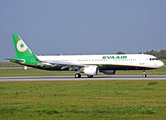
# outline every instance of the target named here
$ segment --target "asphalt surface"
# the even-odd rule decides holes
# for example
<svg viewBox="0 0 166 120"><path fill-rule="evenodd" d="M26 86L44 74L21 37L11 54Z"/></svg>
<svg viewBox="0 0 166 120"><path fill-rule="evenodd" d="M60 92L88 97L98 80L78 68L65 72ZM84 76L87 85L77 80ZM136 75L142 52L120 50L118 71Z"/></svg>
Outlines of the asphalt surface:
<svg viewBox="0 0 166 120"><path fill-rule="evenodd" d="M166 75L149 75L145 78L141 76L143 75L115 75L111 76L103 75L105 76L101 75L97 75L99 76L95 76L92 78L88 78L87 76L83 76L80 78L76 78L73 76L26 76L10 77L0 77L0 82L17 81L77 81L94 80L166 80Z"/></svg>

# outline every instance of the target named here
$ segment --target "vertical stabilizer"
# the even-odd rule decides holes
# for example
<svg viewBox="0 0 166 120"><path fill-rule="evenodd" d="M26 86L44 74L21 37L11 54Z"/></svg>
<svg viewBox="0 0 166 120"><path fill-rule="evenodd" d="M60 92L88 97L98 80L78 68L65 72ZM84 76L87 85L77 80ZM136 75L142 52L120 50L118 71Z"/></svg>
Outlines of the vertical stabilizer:
<svg viewBox="0 0 166 120"><path fill-rule="evenodd" d="M18 58L21 58L27 56L33 56L33 54L26 44L24 42L19 35L12 35L13 39L16 52Z"/></svg>

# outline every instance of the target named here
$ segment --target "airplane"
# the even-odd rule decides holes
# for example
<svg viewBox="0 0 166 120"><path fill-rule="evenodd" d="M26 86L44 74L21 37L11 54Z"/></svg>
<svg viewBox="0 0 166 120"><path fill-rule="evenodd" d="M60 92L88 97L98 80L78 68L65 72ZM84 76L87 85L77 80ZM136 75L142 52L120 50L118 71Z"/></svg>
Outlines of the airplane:
<svg viewBox="0 0 166 120"><path fill-rule="evenodd" d="M143 72L143 77L147 77L146 73L144 72L147 70L160 68L164 66L164 63L156 58L155 56L144 54L114 54L94 55L62 55L42 56L38 56L33 53L24 42L19 35L12 35L14 43L16 53L17 57L9 59L10 58L4 58L6 59L11 61L11 62L30 67L44 70L59 71L68 71L66 70L73 71L77 71L76 75L75 73L75 78L81 78L81 74L79 73L83 73L86 74L88 78L92 78L94 75L98 75L100 71L101 72L108 75L115 75L118 69L119 70L142 70Z"/></svg>

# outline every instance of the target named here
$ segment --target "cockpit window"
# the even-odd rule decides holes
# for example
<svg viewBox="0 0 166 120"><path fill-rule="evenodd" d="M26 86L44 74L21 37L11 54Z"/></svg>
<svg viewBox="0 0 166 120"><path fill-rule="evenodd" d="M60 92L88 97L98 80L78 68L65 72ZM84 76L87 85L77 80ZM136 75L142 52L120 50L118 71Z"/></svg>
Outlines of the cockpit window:
<svg viewBox="0 0 166 120"><path fill-rule="evenodd" d="M150 61L155 60L159 60L156 58L151 58L149 59Z"/></svg>

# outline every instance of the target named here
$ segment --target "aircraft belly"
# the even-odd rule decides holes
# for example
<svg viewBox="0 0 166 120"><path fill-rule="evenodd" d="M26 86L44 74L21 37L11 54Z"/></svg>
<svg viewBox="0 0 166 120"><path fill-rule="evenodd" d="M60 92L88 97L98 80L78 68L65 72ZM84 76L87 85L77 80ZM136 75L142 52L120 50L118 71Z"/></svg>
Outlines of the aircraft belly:
<svg viewBox="0 0 166 120"><path fill-rule="evenodd" d="M150 69L155 69L153 68L149 68L145 67L141 66L143 67L139 66L125 66L121 65L123 66L119 65L101 65L103 66L99 66L99 68L101 71L104 70L137 70Z"/></svg>

